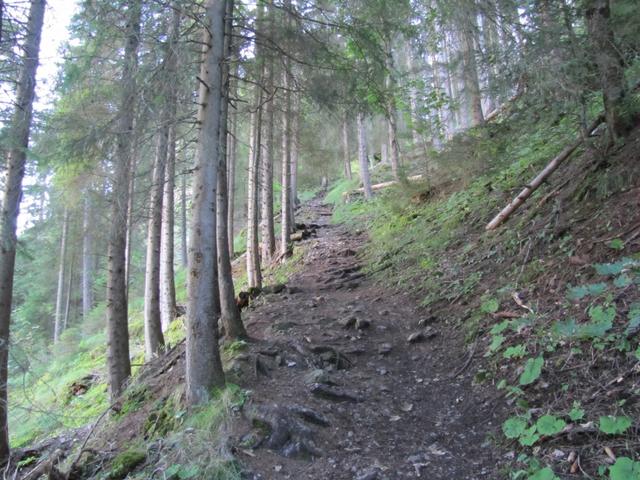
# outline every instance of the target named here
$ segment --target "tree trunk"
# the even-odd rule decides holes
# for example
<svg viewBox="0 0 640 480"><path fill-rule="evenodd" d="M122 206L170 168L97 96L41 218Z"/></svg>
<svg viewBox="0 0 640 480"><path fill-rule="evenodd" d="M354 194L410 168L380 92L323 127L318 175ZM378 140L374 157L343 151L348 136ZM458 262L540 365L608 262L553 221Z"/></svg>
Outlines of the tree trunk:
<svg viewBox="0 0 640 480"><path fill-rule="evenodd" d="M124 64L122 76L122 90L119 107L118 137L114 162L115 169L112 187L111 210L111 224L108 237L107 319L108 352L107 356L109 391L112 402L118 397L125 381L131 374L129 347L127 293L127 285L125 271L126 264L127 214L131 168L131 159L134 130L134 106L136 102L136 72L138 64L137 56L140 38L141 7L139 1L129 3L127 15L126 40L124 55Z"/></svg>
<svg viewBox="0 0 640 480"><path fill-rule="evenodd" d="M181 263L184 268L187 268L188 264L188 251L187 244L188 246L187 235L187 196L186 173L181 174L181 183L180 212L181 254Z"/></svg>
<svg viewBox="0 0 640 480"><path fill-rule="evenodd" d="M293 101L292 121L291 144L291 159L290 174L291 178L290 183L291 186L290 191L290 223L292 230L294 230L295 222L295 210L300 202L298 198L298 172L299 152L300 130L301 102L299 93L295 93Z"/></svg>
<svg viewBox="0 0 640 480"><path fill-rule="evenodd" d="M481 125L484 121L482 106L482 100L478 74L477 64L475 55L476 51L475 33L476 25L475 16L462 19L461 32L461 49L462 55L463 77L465 92L465 114L471 121L470 126L474 126Z"/></svg>
<svg viewBox="0 0 640 480"><path fill-rule="evenodd" d="M75 256L72 252L70 261L70 265L67 282L66 293L65 310L62 325L61 333L65 331L69 323L70 315L71 300L73 281L73 275L75 264Z"/></svg>
<svg viewBox="0 0 640 480"><path fill-rule="evenodd" d="M165 106L165 112L160 116L162 125L158 134L155 160L149 205L149 218L147 236L144 301L145 358L149 362L164 346L160 313L160 255L164 184L168 143L168 120Z"/></svg>
<svg viewBox="0 0 640 480"><path fill-rule="evenodd" d="M220 160L217 184L217 233L218 276L221 311L221 317L227 337L235 339L247 337L246 331L242 322L240 312L235 301L235 297L232 270L228 248L227 215L228 202L227 195L227 151L226 153L228 134L229 90L230 79L229 70L229 60L231 52L232 24L234 4L233 0L227 0L226 5L225 38L225 56L227 60L223 65L222 102L220 120L221 124L219 145L222 149L219 155Z"/></svg>
<svg viewBox="0 0 640 480"><path fill-rule="evenodd" d="M238 116L235 110L230 114L231 122L231 132L228 136L227 164L228 198L227 226L228 238L228 250L231 258L235 255L234 246L235 207L236 185L236 180L235 176L237 156L237 132ZM237 81L230 79L232 90L229 97L234 98L237 94ZM236 61L234 64L234 76L237 76L238 66Z"/></svg>
<svg viewBox="0 0 640 480"><path fill-rule="evenodd" d="M66 277L65 272L67 252L67 242L69 222L69 212L67 207L65 206L63 217L62 231L60 245L57 289L56 300L54 328L54 344L57 343L62 332L63 318L63 301Z"/></svg>
<svg viewBox="0 0 640 480"><path fill-rule="evenodd" d="M274 134L274 103L271 99L266 105L266 120L263 124L264 130L264 138L262 147L261 168L261 186L260 184L261 196L260 202L261 208L261 235L262 261L266 263L270 262L276 249L275 240L274 214L273 205L273 176ZM267 79L269 94L273 89L273 81L274 75L273 66L273 62L268 61L267 68L268 68Z"/></svg>
<svg viewBox="0 0 640 480"><path fill-rule="evenodd" d="M164 332L176 316L176 300L174 258L175 249L174 226L175 222L174 218L175 198L174 194L175 184L176 135L176 127L175 123L170 126L168 146L168 152L163 197L162 227L160 257L160 313L162 329Z"/></svg>
<svg viewBox="0 0 640 480"><path fill-rule="evenodd" d="M610 141L614 142L626 134L631 125L630 118L624 113L625 101L627 90L625 83L623 61L616 46L614 32L610 23L610 7L609 0L588 0L585 13L588 32L593 49L593 55L598 71L602 91L606 122Z"/></svg>
<svg viewBox="0 0 640 480"><path fill-rule="evenodd" d="M284 103L282 113L282 153L281 176L281 223L280 254L285 256L289 250L290 241L291 225L290 221L291 217L290 211L291 205L291 147L290 124L291 110L290 87L289 62L285 59L285 65L283 73Z"/></svg>
<svg viewBox="0 0 640 480"><path fill-rule="evenodd" d="M176 300L174 262L175 242L174 236L175 218L175 174L177 121L176 117L177 103L177 44L180 34L181 16L180 9L176 8L173 11L171 36L168 47L171 52L167 54L167 70L169 77L167 86L168 92L168 105L169 111L167 117L169 121L167 160L166 165L163 191L160 257L160 314L162 330L165 331L176 316Z"/></svg>
<svg viewBox="0 0 640 480"><path fill-rule="evenodd" d="M0 464L7 463L9 452L9 442L7 416L8 410L7 384L8 380L8 358L10 339L10 322L11 318L13 282L15 267L17 221L21 196L33 111L33 104L40 43L45 7L45 0L32 0L30 8L25 40L23 61L19 73L16 96L16 105L9 126L9 144L6 151L6 170L4 179L0 217L0 434Z"/></svg>
<svg viewBox="0 0 640 480"><path fill-rule="evenodd" d="M346 112L345 113L343 118L342 131L343 148L344 170L345 176L348 180L352 180L352 175L350 155L349 134L348 118Z"/></svg>
<svg viewBox="0 0 640 480"><path fill-rule="evenodd" d="M221 108L224 95L223 91L221 66L224 60L224 34L226 2L219 0L207 0L206 5L205 25L200 80L198 117L199 129L197 158L194 182L193 208L189 254L189 270L186 348L186 396L188 405L202 404L210 400L215 388L224 388L225 379L218 347L218 321L220 309L218 288L216 225L217 181L220 151Z"/></svg>
<svg viewBox="0 0 640 480"><path fill-rule="evenodd" d="M83 239L82 262L82 312L83 320L87 319L94 305L93 284L93 268L94 264L93 237L91 226L92 214L92 208L90 192L86 190L83 211Z"/></svg>
<svg viewBox="0 0 640 480"><path fill-rule="evenodd" d="M126 287L125 292L128 299L130 280L131 257L134 232L134 210L135 188L139 142L141 127L137 124L133 131L133 147L131 147L131 152L129 160L129 166L127 194L126 222L125 257L125 281Z"/></svg>
<svg viewBox="0 0 640 480"><path fill-rule="evenodd" d="M367 155L367 144L364 120L364 115L358 112L357 117L358 141L358 154L360 169L360 174L363 186L365 198L369 201L373 196L371 185Z"/></svg>
<svg viewBox="0 0 640 480"><path fill-rule="evenodd" d="M255 287L260 288L262 284L262 279L259 252L258 223L258 210L259 206L258 197L258 188L260 160L261 102L261 88L258 86L255 93L255 110L251 113L250 126L249 153L247 204L247 251L246 255L248 282L249 287Z"/></svg>

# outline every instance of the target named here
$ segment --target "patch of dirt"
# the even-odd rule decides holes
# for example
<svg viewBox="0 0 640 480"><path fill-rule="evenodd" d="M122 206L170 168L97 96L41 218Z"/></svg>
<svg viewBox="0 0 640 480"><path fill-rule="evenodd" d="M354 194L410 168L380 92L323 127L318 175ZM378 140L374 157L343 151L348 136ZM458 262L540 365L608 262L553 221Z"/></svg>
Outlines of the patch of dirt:
<svg viewBox="0 0 640 480"><path fill-rule="evenodd" d="M260 479L360 480L414 478L445 479L496 479L496 460L501 456L487 436L500 422L502 406L494 401L496 390L472 385L471 369L465 369L474 353L465 350L461 333L441 320L429 317L410 296L378 287L363 271L357 253L367 238L364 232L352 234L343 226L329 224L329 209L316 201L307 206L304 218L319 225L317 238L307 240L303 271L289 281L289 289L284 293L266 296L263 304L248 312L245 321L250 335L257 340L250 347L250 354L262 359L263 367L243 383L252 392L242 418L234 425L232 441L239 459L247 468L246 478Z"/></svg>

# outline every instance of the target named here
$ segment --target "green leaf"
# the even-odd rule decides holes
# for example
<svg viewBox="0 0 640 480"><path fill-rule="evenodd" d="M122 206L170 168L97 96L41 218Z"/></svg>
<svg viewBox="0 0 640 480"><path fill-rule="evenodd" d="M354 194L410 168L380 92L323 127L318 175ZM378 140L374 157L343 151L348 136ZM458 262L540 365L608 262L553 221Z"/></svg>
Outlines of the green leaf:
<svg viewBox="0 0 640 480"><path fill-rule="evenodd" d="M185 480L189 479L196 478L199 476L200 472L199 467L195 465L194 465L187 467L183 468L178 472L178 476L180 480Z"/></svg>
<svg viewBox="0 0 640 480"><path fill-rule="evenodd" d="M511 324L511 322L507 320L495 325L491 328L490 332L492 335L496 335L500 334L509 328Z"/></svg>
<svg viewBox="0 0 640 480"><path fill-rule="evenodd" d="M611 240L608 244L608 245L611 249L618 250L623 250L625 246L625 244L623 240L618 238Z"/></svg>
<svg viewBox="0 0 640 480"><path fill-rule="evenodd" d="M553 324L551 329L553 334L557 336L564 337L572 338L577 337L580 330L580 327L576 323L575 319L570 319L565 321L557 321Z"/></svg>
<svg viewBox="0 0 640 480"><path fill-rule="evenodd" d="M612 435L621 434L623 433L631 426L632 422L630 418L623 416L601 416L599 420L599 428L603 433Z"/></svg>
<svg viewBox="0 0 640 480"><path fill-rule="evenodd" d="M532 446L540 439L540 435L536 431L536 426L534 425L529 428L525 430L519 439L519 443L523 446Z"/></svg>
<svg viewBox="0 0 640 480"><path fill-rule="evenodd" d="M508 347L503 354L503 357L507 359L512 358L523 358L526 354L526 347L523 343L515 346Z"/></svg>
<svg viewBox="0 0 640 480"><path fill-rule="evenodd" d="M490 345L489 346L489 350L487 353L487 355L492 353L498 350L504 341L505 337L501 335L497 335L492 337L492 341Z"/></svg>
<svg viewBox="0 0 640 480"><path fill-rule="evenodd" d="M568 415L569 417L572 421L576 421L580 420L584 418L585 410L581 408L581 406L579 402L574 402L572 409L570 410Z"/></svg>
<svg viewBox="0 0 640 480"><path fill-rule="evenodd" d="M481 306L481 310L483 313L487 313L489 314L497 312L499 308L499 302L496 298L492 298L483 302Z"/></svg>
<svg viewBox="0 0 640 480"><path fill-rule="evenodd" d="M543 365L544 365L544 360L543 356L540 356L536 358L531 358L527 360L523 373L520 375L519 382L520 385L528 385L534 382L538 379L541 374Z"/></svg>
<svg viewBox="0 0 640 480"><path fill-rule="evenodd" d="M599 283L595 284L592 284L574 287L570 288L568 292L568 298L571 300L579 300L587 296L596 296L601 294L606 291L608 287L606 283Z"/></svg>
<svg viewBox="0 0 640 480"><path fill-rule="evenodd" d="M616 460L614 465L610 467L610 480L640 480L640 462L637 462L627 457L621 457Z"/></svg>
<svg viewBox="0 0 640 480"><path fill-rule="evenodd" d="M640 304L633 304L631 307L628 315L629 323L625 331L625 335L629 335L637 331L640 327Z"/></svg>
<svg viewBox="0 0 640 480"><path fill-rule="evenodd" d="M510 439L514 439L520 437L524 432L527 427L527 420L522 417L511 417L505 421L502 426L502 429L505 436Z"/></svg>
<svg viewBox="0 0 640 480"><path fill-rule="evenodd" d="M638 346L637 350L636 348L635 354L636 358L640 361L640 346Z"/></svg>
<svg viewBox="0 0 640 480"><path fill-rule="evenodd" d="M538 471L532 475L528 477L528 480L558 480L560 479L556 476L551 468L548 467Z"/></svg>
<svg viewBox="0 0 640 480"><path fill-rule="evenodd" d="M633 280L630 276L626 274L623 274L615 278L614 282L613 282L615 287L620 288L624 288L632 284Z"/></svg>
<svg viewBox="0 0 640 480"><path fill-rule="evenodd" d="M550 436L558 433L562 431L566 425L565 421L556 417L553 415L544 415L537 420L536 425L537 431L542 435Z"/></svg>

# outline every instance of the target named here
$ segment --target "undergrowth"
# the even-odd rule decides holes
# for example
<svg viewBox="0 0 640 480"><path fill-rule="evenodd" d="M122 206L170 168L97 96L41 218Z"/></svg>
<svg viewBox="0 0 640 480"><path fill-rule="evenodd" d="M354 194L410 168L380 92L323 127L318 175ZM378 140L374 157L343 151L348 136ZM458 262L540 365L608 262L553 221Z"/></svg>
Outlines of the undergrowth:
<svg viewBox="0 0 640 480"><path fill-rule="evenodd" d="M556 192L544 186L529 199L526 207L496 234L483 231L487 222L576 135L568 117L557 119L542 118L534 125L514 118L508 123L479 128L450 142L446 150L429 159L425 182L388 188L369 202L344 194L353 186L344 180L333 187L326 199L335 205L333 220L369 232L369 241L365 254L369 271L384 285L416 295L429 315L464 332L473 352L479 345L484 356L475 371L475 382L492 384L513 413L505 419L498 437L499 448L512 449L515 455L503 473L513 479L552 480L582 471L594 478L617 480L640 479L640 459L637 454L638 438L640 351L637 334L640 330L640 254L629 249L622 235L614 234L635 216L616 204L615 197L637 186L638 174L632 154L619 153L623 160L608 159L596 144L588 151L582 149L557 175L560 186ZM589 245L589 239L604 232L609 240Z"/></svg>

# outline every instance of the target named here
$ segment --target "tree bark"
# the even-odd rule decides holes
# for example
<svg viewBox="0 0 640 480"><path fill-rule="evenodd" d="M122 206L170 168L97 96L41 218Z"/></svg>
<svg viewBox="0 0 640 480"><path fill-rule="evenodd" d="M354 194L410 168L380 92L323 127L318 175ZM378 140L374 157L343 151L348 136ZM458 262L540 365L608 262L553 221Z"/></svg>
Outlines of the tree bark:
<svg viewBox="0 0 640 480"><path fill-rule="evenodd" d="M145 357L148 362L164 347L160 310L160 256L164 185L168 143L168 126L167 107L161 115L161 126L158 135L151 190L147 238L144 301L144 317Z"/></svg>
<svg viewBox="0 0 640 480"><path fill-rule="evenodd" d="M248 282L249 287L261 288L262 284L261 268L259 254L258 221L258 210L259 206L258 197L258 185L260 161L260 153L261 109L260 105L262 96L260 87L258 86L255 93L255 110L251 113L250 124L249 153L248 178L247 201L247 251L246 255Z"/></svg>
<svg viewBox="0 0 640 480"><path fill-rule="evenodd" d="M67 241L69 224L69 212L68 207L65 206L63 217L62 230L60 245L57 290L54 323L54 337L53 335L54 344L58 343L61 332L62 334L63 318L63 299L64 295L66 274Z"/></svg>
<svg viewBox="0 0 640 480"><path fill-rule="evenodd" d="M108 237L107 319L108 350L107 355L109 392L112 402L118 397L122 390L124 382L131 374L129 347L126 265L127 213L129 197L129 187L131 172L131 159L134 130L134 108L136 97L136 72L138 65L138 49L140 41L141 4L136 0L129 4L127 15L126 40L124 55L124 63L121 82L122 89L119 107L118 137L116 149L111 204L111 224Z"/></svg>
<svg viewBox="0 0 640 480"><path fill-rule="evenodd" d="M200 80L198 117L199 129L197 158L194 183L193 208L189 254L189 270L186 348L186 396L188 405L202 404L210 400L214 389L224 387L225 381L218 345L218 329L217 324L220 312L218 285L216 234L216 212L218 167L220 162L221 108L224 96L221 70L224 59L224 34L226 2L221 0L207 0L205 8L205 23Z"/></svg>
<svg viewBox="0 0 640 480"><path fill-rule="evenodd" d="M284 103L282 113L282 152L281 175L281 224L280 247L280 255L285 256L289 251L291 227L291 216L290 212L291 204L291 145L290 126L291 110L290 87L289 62L285 59L285 65L283 73Z"/></svg>
<svg viewBox="0 0 640 480"><path fill-rule="evenodd" d="M270 262L275 252L276 247L275 240L274 214L273 205L273 169L274 141L274 103L271 99L265 106L266 121L263 122L264 132L264 139L262 143L261 172L262 172L260 189L261 193L260 206L261 204L261 237L262 261L266 263ZM271 60L267 60L267 87L270 93L273 91L274 76L273 63Z"/></svg>
<svg viewBox="0 0 640 480"><path fill-rule="evenodd" d="M174 122L170 127L168 146L168 152L164 186L160 259L160 313L162 329L164 332L176 316L176 297L174 264L175 250L174 227L175 221L174 217L175 199L174 193L175 185L176 134L176 126Z"/></svg>
<svg viewBox="0 0 640 480"><path fill-rule="evenodd" d="M222 100L220 120L221 124L219 144L222 149L219 156L220 160L217 184L217 232L218 278L222 321L225 328L226 336L233 339L246 338L247 336L235 298L232 269L228 247L227 216L228 201L227 196L227 154L226 150L229 136L228 132L229 90L230 79L229 70L229 61L231 52L232 24L234 5L233 0L227 0L226 5L225 34L225 54L226 60L223 66Z"/></svg>
<svg viewBox="0 0 640 480"><path fill-rule="evenodd" d="M349 134L349 130L348 119L346 111L343 118L342 129L343 153L344 168L344 172L345 176L348 180L352 180L352 173L350 155Z"/></svg>
<svg viewBox="0 0 640 480"><path fill-rule="evenodd" d="M187 244L188 246L187 233L187 189L186 172L181 175L180 219L181 247L181 263L184 268L187 268L188 264L188 251Z"/></svg>
<svg viewBox="0 0 640 480"><path fill-rule="evenodd" d="M9 454L9 443L7 417L8 409L7 383L8 379L8 356L10 340L10 323L12 307L12 297L17 237L16 232L23 181L33 113L33 104L40 43L45 7L45 0L31 0L24 47L23 63L20 68L16 96L16 105L9 126L9 144L7 149L5 181L3 186L0 216L0 428L0 464L5 464Z"/></svg>
<svg viewBox="0 0 640 480"><path fill-rule="evenodd" d="M609 138L611 142L615 142L627 133L631 125L630 119L624 112L625 101L627 90L625 82L623 61L616 46L614 32L610 23L610 0L588 0L585 13L589 37L592 45L594 58L598 71L602 93Z"/></svg>
<svg viewBox="0 0 640 480"><path fill-rule="evenodd" d="M364 115L358 112L357 117L358 141L358 154L360 169L360 174L363 186L365 198L368 200L373 198L373 194L371 184L367 154L366 134L364 122Z"/></svg>
<svg viewBox="0 0 640 480"><path fill-rule="evenodd" d="M169 122L167 159L164 180L160 256L160 314L162 330L165 331L176 316L176 299L174 266L175 248L174 230L175 224L175 177L177 122L176 116L177 106L177 64L178 58L177 45L180 33L181 17L180 8L174 8L172 16L172 31L168 47L171 52L167 54L167 70L169 77L167 88L168 92L168 104L169 112L167 116Z"/></svg>
<svg viewBox="0 0 640 480"><path fill-rule="evenodd" d="M66 330L69 323L70 316L71 300L73 281L73 274L75 266L75 256L72 252L70 260L70 264L67 282L66 292L65 309L61 330L60 334Z"/></svg>
<svg viewBox="0 0 640 480"><path fill-rule="evenodd" d="M235 111L230 115L231 121L231 132L228 138L227 178L228 182L228 205L227 220L228 242L228 250L231 258L235 253L234 244L235 210L236 180L235 176L237 155L237 114ZM232 80L231 84L236 86L236 82ZM237 74L237 66L235 70Z"/></svg>
<svg viewBox="0 0 640 480"><path fill-rule="evenodd" d="M94 305L93 284L93 269L94 263L93 240L93 233L91 228L92 210L92 206L90 192L86 190L83 209L83 236L82 259L82 310L83 320L87 319Z"/></svg>
<svg viewBox="0 0 640 480"><path fill-rule="evenodd" d="M474 15L463 19L461 23L461 47L463 70L463 78L465 90L465 104L466 111L465 116L471 120L470 126L476 126L484 123L484 119L482 107L482 100L478 74L477 64L475 55L476 51L476 44L475 37L476 23Z"/></svg>
<svg viewBox="0 0 640 480"><path fill-rule="evenodd" d="M290 185L290 224L292 231L295 229L295 210L300 202L298 198L298 172L299 152L301 104L300 94L296 92L293 96L292 127L291 138L291 146Z"/></svg>

